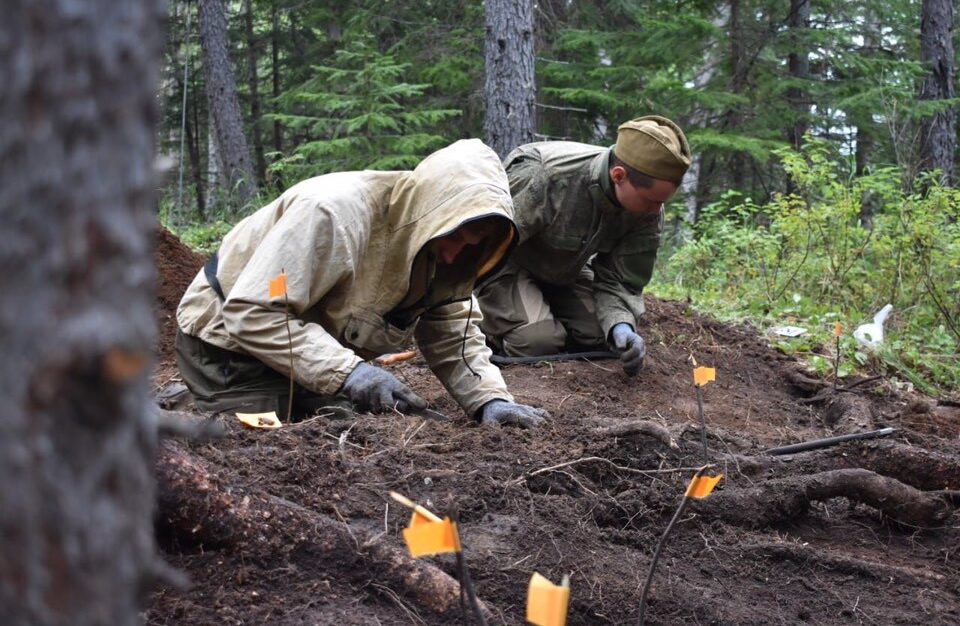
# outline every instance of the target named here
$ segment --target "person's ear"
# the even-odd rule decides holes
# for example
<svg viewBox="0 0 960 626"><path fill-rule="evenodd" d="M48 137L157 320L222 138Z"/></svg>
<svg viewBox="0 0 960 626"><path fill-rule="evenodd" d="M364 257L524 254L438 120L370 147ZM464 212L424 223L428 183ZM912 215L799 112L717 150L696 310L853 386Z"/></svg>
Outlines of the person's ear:
<svg viewBox="0 0 960 626"><path fill-rule="evenodd" d="M624 167L618 165L610 168L610 177L612 182L617 185L621 184L627 177L627 173Z"/></svg>

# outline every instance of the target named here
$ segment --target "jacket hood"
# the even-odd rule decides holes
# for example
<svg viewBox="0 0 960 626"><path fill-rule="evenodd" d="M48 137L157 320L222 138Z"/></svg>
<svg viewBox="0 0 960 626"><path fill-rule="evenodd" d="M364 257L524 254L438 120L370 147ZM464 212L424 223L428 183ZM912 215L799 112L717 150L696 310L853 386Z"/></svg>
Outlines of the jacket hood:
<svg viewBox="0 0 960 626"><path fill-rule="evenodd" d="M517 230L513 220L513 206L507 177L500 160L494 151L477 139L459 141L428 156L412 171L405 174L394 187L389 202L387 217L390 242L386 267L410 267L410 261L432 240L448 235L470 221L487 218L499 223L494 235L490 236L472 271L474 279L480 279L499 266L517 239Z"/></svg>

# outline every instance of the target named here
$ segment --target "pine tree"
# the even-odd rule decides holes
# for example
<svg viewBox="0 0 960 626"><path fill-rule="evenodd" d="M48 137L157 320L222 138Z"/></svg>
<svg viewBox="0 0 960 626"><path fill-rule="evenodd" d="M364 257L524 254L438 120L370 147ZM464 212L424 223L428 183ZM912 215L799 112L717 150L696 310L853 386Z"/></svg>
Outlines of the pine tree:
<svg viewBox="0 0 960 626"><path fill-rule="evenodd" d="M345 46L336 52L330 64L314 66L309 80L281 95L279 99L283 112L271 116L302 138L293 153L274 164L271 169L290 184L303 178L328 172L362 169L400 169L413 167L422 157L447 143L446 138L432 131L435 126L460 114L456 109L420 108L428 84L404 82L410 64L397 62L391 54L378 52L373 36L368 31L352 31L344 40Z"/></svg>

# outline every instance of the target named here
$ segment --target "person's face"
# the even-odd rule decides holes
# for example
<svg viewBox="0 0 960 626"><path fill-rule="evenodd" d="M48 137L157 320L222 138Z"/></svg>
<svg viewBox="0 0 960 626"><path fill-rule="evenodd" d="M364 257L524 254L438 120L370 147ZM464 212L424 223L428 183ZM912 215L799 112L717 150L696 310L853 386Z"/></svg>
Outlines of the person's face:
<svg viewBox="0 0 960 626"><path fill-rule="evenodd" d="M434 250L441 265L452 265L466 246L479 244L490 234L492 227L489 223L476 222L462 226L452 233L434 241Z"/></svg>
<svg viewBox="0 0 960 626"><path fill-rule="evenodd" d="M663 205L673 197L677 190L677 185L669 181L661 180L655 180L653 186L649 188L636 187L629 180L625 169L618 166L611 169L610 174L614 187L616 196L619 203L628 213L641 216L659 214Z"/></svg>

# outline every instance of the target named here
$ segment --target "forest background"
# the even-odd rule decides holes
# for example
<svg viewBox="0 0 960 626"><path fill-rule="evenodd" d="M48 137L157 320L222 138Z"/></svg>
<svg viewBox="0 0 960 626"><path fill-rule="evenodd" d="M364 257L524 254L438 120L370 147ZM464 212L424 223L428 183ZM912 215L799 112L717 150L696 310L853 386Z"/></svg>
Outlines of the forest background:
<svg viewBox="0 0 960 626"><path fill-rule="evenodd" d="M820 375L844 377L859 369L882 369L934 396L960 387L960 192L957 188L956 17L950 0L650 2L572 0L396 1L203 0L172 3L160 97L164 110L158 143L170 166L160 200L160 222L197 250L211 252L231 226L298 180L332 171L410 168L430 152L462 137L482 137L501 154L525 141L568 140L610 145L620 122L649 113L668 116L685 128L696 157L677 197L667 208L667 223L651 293L684 299L720 318L749 320L762 329L790 323L808 329L800 338L770 337L780 350L802 357ZM845 331L836 352L832 331L838 320L849 332L887 303L894 305L883 345L871 352Z"/></svg>

